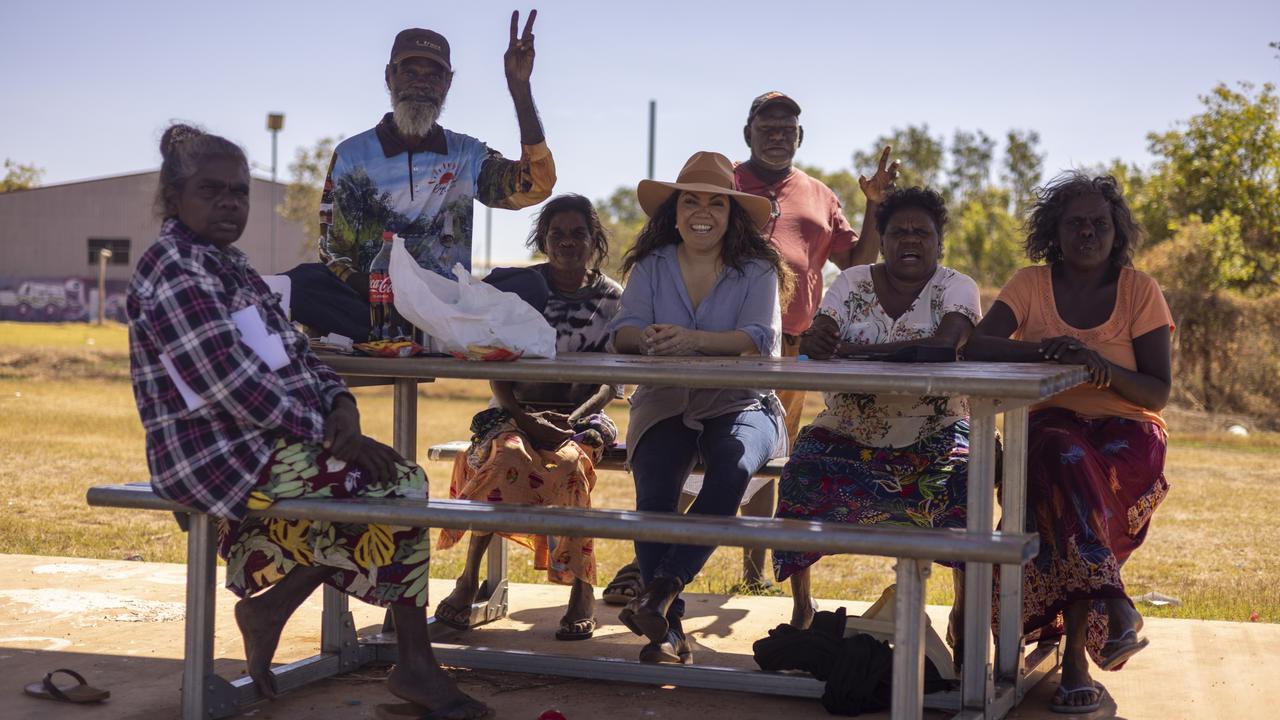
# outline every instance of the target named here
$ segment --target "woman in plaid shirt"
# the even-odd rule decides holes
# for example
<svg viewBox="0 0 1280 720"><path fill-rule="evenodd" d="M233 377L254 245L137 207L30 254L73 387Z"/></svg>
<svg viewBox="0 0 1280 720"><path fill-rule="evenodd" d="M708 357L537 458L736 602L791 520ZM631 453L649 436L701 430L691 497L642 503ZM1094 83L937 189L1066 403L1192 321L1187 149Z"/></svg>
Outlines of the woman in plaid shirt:
<svg viewBox="0 0 1280 720"><path fill-rule="evenodd" d="M244 517L248 510L264 508L282 497L426 497L426 473L390 448L362 434L354 398L333 371L319 362L242 252L232 247L245 228L249 209L249 175L244 151L226 139L183 125L173 125L161 139L162 164L157 206L164 219L160 235L140 259L128 292L132 384L144 428L152 486L159 495L219 518L219 552L227 561L227 587L241 597L234 612L244 638L249 673L264 696L276 694L270 664L286 619L323 582L362 600L391 608L397 627L400 663L387 680L393 694L422 706L421 714L457 719L486 717L490 708L461 692L436 662L429 641L425 614L430 542L425 529Z"/></svg>

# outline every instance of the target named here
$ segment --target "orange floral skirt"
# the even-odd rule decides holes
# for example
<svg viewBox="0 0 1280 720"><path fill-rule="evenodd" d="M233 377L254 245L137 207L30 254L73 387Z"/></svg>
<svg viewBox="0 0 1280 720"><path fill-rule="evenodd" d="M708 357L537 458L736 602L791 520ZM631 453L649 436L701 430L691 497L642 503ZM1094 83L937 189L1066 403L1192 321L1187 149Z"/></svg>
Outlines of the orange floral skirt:
<svg viewBox="0 0 1280 720"><path fill-rule="evenodd" d="M593 434L588 441L577 435L554 450L538 450L510 419L506 418L473 440L467 451L455 457L450 490L450 498L514 504L589 508L596 480L595 467L605 446L592 444L599 437ZM575 579L594 585L597 577L592 538L499 533L503 536L534 551L535 568L547 571L549 581L559 584L572 584ZM442 530L436 546L442 550L452 547L464 536L465 530Z"/></svg>

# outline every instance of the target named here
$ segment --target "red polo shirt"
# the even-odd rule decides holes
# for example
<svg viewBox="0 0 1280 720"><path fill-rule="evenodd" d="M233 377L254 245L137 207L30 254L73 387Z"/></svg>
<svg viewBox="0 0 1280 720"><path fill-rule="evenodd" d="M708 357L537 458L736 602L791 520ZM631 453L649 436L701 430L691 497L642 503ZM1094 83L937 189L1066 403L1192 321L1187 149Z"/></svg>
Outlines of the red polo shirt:
<svg viewBox="0 0 1280 720"><path fill-rule="evenodd" d="M823 292L822 269L832 252L848 252L856 243L859 237L845 218L839 200L826 185L795 167L783 180L769 186L757 178L745 162L735 167L735 184L740 191L764 196L775 200L779 216L768 223L762 231L779 249L784 260L796 276L796 291L782 315L783 333L797 336L810 326Z"/></svg>

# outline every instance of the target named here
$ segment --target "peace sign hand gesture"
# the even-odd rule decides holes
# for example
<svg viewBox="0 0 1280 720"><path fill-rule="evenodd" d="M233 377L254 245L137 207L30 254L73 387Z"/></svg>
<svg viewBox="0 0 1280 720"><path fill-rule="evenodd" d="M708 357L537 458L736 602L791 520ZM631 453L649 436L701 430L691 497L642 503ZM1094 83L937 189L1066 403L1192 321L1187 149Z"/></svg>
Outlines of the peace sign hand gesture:
<svg viewBox="0 0 1280 720"><path fill-rule="evenodd" d="M519 19L519 11L513 11L511 18L509 47L504 55L505 74L509 86L529 83L533 67L535 54L534 47L534 37L532 30L538 11L535 9L530 12L522 34L518 38L517 34Z"/></svg>
<svg viewBox="0 0 1280 720"><path fill-rule="evenodd" d="M885 146L879 159L877 169L871 179L860 175L858 180L860 188L870 203L881 204L886 196L895 189L895 183L899 173L900 160L895 160L889 165L891 146Z"/></svg>

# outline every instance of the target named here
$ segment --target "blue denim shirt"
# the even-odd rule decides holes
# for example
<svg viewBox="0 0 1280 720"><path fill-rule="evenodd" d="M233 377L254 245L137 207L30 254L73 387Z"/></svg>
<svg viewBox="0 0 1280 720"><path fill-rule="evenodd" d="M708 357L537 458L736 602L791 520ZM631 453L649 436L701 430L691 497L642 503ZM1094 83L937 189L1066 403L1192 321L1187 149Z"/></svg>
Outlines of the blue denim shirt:
<svg viewBox="0 0 1280 720"><path fill-rule="evenodd" d="M740 330L749 335L761 356L778 357L780 353L781 321L777 274L771 265L759 260L747 261L742 271L726 267L695 311L683 280L676 253L679 245L662 246L635 265L622 294L620 310L608 327L611 334L624 327L644 328L652 324L672 324L699 330L718 332ZM701 421L728 413L765 407L778 418L780 431L775 453L785 451L783 412L772 389L706 389L641 385L630 398L631 411L626 441L629 455L645 432L656 423L676 415L683 415L686 426L696 430L702 430Z"/></svg>

